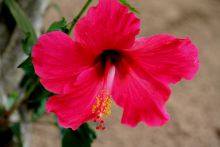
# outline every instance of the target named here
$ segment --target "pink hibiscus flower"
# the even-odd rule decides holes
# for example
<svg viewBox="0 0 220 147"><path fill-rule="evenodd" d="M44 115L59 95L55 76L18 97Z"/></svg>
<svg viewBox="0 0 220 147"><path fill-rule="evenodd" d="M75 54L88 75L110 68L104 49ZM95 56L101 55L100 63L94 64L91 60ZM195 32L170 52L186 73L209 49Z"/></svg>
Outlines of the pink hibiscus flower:
<svg viewBox="0 0 220 147"><path fill-rule="evenodd" d="M198 50L189 38L181 39L175 37L167 34L154 35L154 36L134 39L139 32L140 24L140 20L123 5L116 0L99 0L98 5L89 9L85 17L79 20L75 27L74 40L63 32L57 31L47 33L41 36L36 44L33 48L32 57L35 70L43 86L48 90L57 94L57 95L50 97L46 105L48 112L54 112L58 117L61 126L75 130L83 123L89 120L93 120L98 123L97 130L101 127L105 130L103 118L107 117L111 112L111 98L115 101L117 105L123 108L122 123L132 127L136 126L141 121L145 123L149 126L160 126L164 124L169 120L169 116L164 107L170 95L171 91L169 85L178 82L183 78L189 80L193 78L197 71L199 66L198 59Z"/></svg>

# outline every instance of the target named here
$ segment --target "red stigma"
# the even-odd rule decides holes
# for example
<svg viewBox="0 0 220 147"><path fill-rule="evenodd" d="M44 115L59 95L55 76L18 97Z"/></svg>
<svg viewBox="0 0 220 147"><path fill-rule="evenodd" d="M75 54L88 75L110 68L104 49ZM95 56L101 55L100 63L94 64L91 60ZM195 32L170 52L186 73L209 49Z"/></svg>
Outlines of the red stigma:
<svg viewBox="0 0 220 147"><path fill-rule="evenodd" d="M100 124L104 124L104 120L100 120L99 124L100 122Z"/></svg>

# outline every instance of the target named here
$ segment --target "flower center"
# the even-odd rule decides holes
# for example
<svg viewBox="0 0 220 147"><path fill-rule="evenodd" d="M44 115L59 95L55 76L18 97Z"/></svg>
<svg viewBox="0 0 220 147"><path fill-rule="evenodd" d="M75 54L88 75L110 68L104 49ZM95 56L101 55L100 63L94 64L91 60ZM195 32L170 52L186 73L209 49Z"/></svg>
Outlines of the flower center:
<svg viewBox="0 0 220 147"><path fill-rule="evenodd" d="M92 109L92 113L94 113L96 115L94 119L93 118L93 122L97 123L96 129L98 130L102 129L103 130L107 129L106 128L104 124L104 120L103 119L107 117L111 114L111 95L110 95L108 90L106 88L102 90L101 91L96 97L96 102L93 106Z"/></svg>
<svg viewBox="0 0 220 147"><path fill-rule="evenodd" d="M96 61L100 61L101 63L106 64L107 61L110 61L113 65L117 64L120 60L122 56L122 55L119 51L112 49L107 49L109 50L104 50L98 57L96 60Z"/></svg>
<svg viewBox="0 0 220 147"><path fill-rule="evenodd" d="M116 66L118 63L119 65L119 63L122 58L122 53L116 50L112 49L107 49L109 50L104 50L95 60L94 62L95 64L98 63L100 64L100 71L99 71L100 73L98 74L103 75L106 69L107 63L108 61L111 64Z"/></svg>

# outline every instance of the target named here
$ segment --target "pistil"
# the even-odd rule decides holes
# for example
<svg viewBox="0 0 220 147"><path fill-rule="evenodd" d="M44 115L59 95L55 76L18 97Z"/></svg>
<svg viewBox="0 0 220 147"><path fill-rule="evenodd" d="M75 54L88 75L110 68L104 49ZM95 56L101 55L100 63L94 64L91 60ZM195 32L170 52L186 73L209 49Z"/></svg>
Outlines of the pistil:
<svg viewBox="0 0 220 147"><path fill-rule="evenodd" d="M106 88L102 90L101 91L96 97L96 102L93 106L92 109L92 113L96 114L94 120L93 118L93 122L97 123L96 130L105 130L106 128L104 124L104 118L108 117L111 113L111 96L108 90Z"/></svg>

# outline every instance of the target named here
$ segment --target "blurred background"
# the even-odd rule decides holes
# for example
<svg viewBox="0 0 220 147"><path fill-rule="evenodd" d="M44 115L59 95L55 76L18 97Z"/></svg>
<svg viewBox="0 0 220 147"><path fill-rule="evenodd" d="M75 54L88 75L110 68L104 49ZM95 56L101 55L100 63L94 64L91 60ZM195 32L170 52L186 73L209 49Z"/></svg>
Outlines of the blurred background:
<svg viewBox="0 0 220 147"><path fill-rule="evenodd" d="M171 120L165 126L156 128L150 128L140 123L136 128L128 128L120 123L122 112L120 107L113 105L112 109L112 115L107 119L107 131L97 131L98 137L93 143L93 147L181 147L220 147L220 141L220 58L220 0L128 0L140 13L138 16L141 20L141 31L139 36L146 36L159 33L170 33L179 37L189 36L199 48L200 64L200 69L196 77L193 81L183 81L172 87L172 95L167 104L168 111L171 115ZM51 0L47 5L47 9L41 6L40 9L32 9L31 12L38 10L37 12L42 12L41 18L41 29L46 30L51 23L58 20L64 16L69 22L79 12L86 0ZM30 129L32 133L30 137L31 140L30 145L33 147L60 147L59 131L56 126L45 123L52 121L51 115L45 114L42 118L32 125ZM5 37L1 35L1 40ZM39 26L36 22L35 27ZM96 0L92 4L96 4ZM20 72L17 77L18 79Z"/></svg>

